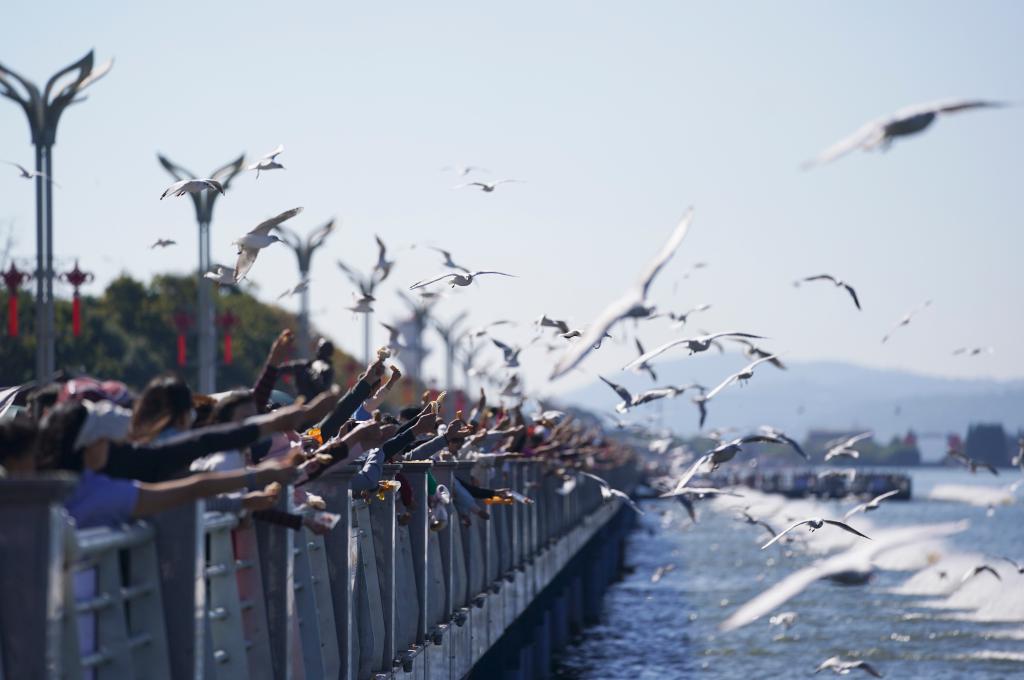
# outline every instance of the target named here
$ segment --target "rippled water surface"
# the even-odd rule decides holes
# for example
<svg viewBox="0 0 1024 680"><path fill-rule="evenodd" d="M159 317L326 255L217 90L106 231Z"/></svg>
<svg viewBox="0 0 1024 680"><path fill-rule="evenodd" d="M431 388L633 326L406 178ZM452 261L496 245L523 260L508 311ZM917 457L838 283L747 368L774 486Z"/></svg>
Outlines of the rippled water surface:
<svg viewBox="0 0 1024 680"><path fill-rule="evenodd" d="M764 529L735 520L738 508L750 504L752 513L784 528L787 517L839 516L855 503L847 501L795 501L744 491L745 498L698 503L698 523L694 526L675 502L644 501L645 513L628 543L627 562L631 571L606 594L602 621L586 631L561 657L557 677L568 679L779 678L810 675L819 662L834 655L864 658L890 678L969 679L1024 678L1024 579L1009 564L991 558L1002 554L1024 562L1024 509L1005 488L1016 479L1008 470L997 478L956 471L931 469L914 472L914 501L885 503L879 510L849 521L869 535L898 527L968 520L970 528L956 535L889 551L877 559L878 568L867 586L843 586L819 580L772 612L793 611L799 616L788 632L769 624L767 615L737 630L722 634L717 627L741 605L788 575L822 558L856 546L842 532L826 529L809 535L801 528L797 543L759 550L767 535ZM983 573L957 589L960 577L971 567L986 561L999 569L1003 582ZM654 571L665 565L676 565L659 582L651 582ZM847 677L870 677L858 671Z"/></svg>

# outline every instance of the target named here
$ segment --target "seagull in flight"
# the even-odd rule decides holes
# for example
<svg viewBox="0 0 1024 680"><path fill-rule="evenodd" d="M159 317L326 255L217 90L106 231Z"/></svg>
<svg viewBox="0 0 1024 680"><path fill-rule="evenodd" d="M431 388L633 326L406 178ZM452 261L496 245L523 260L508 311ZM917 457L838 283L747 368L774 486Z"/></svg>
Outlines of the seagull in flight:
<svg viewBox="0 0 1024 680"><path fill-rule="evenodd" d="M203 275L205 279L211 280L220 285L234 285L238 282L235 277L235 273L233 269L228 269L222 266L217 266L214 271L207 272Z"/></svg>
<svg viewBox="0 0 1024 680"><path fill-rule="evenodd" d="M171 245L175 245L176 241L169 239L157 239L150 247L150 249L163 248Z"/></svg>
<svg viewBox="0 0 1024 680"><path fill-rule="evenodd" d="M926 300L920 307L904 315L890 331L883 336L881 342L886 343L897 329L909 325L912 318L931 305L931 300Z"/></svg>
<svg viewBox="0 0 1024 680"><path fill-rule="evenodd" d="M160 197L161 200L170 195L178 197L191 193L192 194L199 193L203 191L215 191L223 195L224 191L223 185L219 181L211 179L185 179L174 183L167 188Z"/></svg>
<svg viewBox="0 0 1024 680"><path fill-rule="evenodd" d="M623 370L629 370L643 365L667 351L677 346L685 345L691 355L702 352L707 351L717 339L735 337L759 339L763 339L763 336L735 331L727 331L697 336L677 339L664 344L648 352L641 355L623 367Z"/></svg>
<svg viewBox="0 0 1024 680"><path fill-rule="evenodd" d="M456 272L441 275L432 279L417 282L410 286L410 290L415 290L446 279L451 279L450 284L453 289L457 286L463 287L468 286L473 282L475 278L484 275L499 275L507 277L517 278L516 275L495 271L478 271L464 274Z"/></svg>
<svg viewBox="0 0 1024 680"><path fill-rule="evenodd" d="M824 457L824 461L827 462L835 458L840 457L859 458L860 452L853 448L857 443L871 437L873 433L868 431L844 439L832 440L826 444L827 450Z"/></svg>
<svg viewBox="0 0 1024 680"><path fill-rule="evenodd" d="M405 347L401 340L402 335L400 330L398 327L385 323L381 322L381 325L387 330L389 335L388 337L387 346L392 352L392 357L397 357L401 350Z"/></svg>
<svg viewBox="0 0 1024 680"><path fill-rule="evenodd" d="M821 280L829 281L837 287L842 287L848 292L858 310L862 310L855 290L851 285L829 274L820 274L801 279L793 283L798 288L802 282L809 282Z"/></svg>
<svg viewBox="0 0 1024 680"><path fill-rule="evenodd" d="M460 177L464 177L473 172L489 172L487 169L479 166L469 165L456 165L452 166L446 166L440 169L443 172L453 172Z"/></svg>
<svg viewBox="0 0 1024 680"><path fill-rule="evenodd" d="M868 662L861 660L844 660L837 655L826 660L819 665L814 672L816 674L824 670L830 670L837 675L847 675L853 670L861 670L876 678L883 678L882 674Z"/></svg>
<svg viewBox="0 0 1024 680"><path fill-rule="evenodd" d="M499 185L507 183L523 183L523 180L513 179L503 179L491 182L481 181L475 181L462 184L453 187L453 189L460 189L468 187L477 187L485 193L493 193Z"/></svg>
<svg viewBox="0 0 1024 680"><path fill-rule="evenodd" d="M364 295L356 299L354 292L353 294L354 305L344 308L356 314L370 314L374 312L372 304L375 300L374 296Z"/></svg>
<svg viewBox="0 0 1024 680"><path fill-rule="evenodd" d="M789 436L781 430L768 426L760 426L759 431L763 437L765 442L789 446L799 455L809 462L810 457L806 454L797 441Z"/></svg>
<svg viewBox="0 0 1024 680"><path fill-rule="evenodd" d="M283 212L259 224L243 236L231 243L238 246L238 258L235 269L235 283L244 278L255 263L259 250L282 240L279 236L268 233L273 229L286 221L302 212L303 207L298 207Z"/></svg>
<svg viewBox="0 0 1024 680"><path fill-rule="evenodd" d="M521 348L514 348L496 339L492 338L493 344L501 350L503 354L503 358L506 368L518 368L519 366L518 356L522 350Z"/></svg>
<svg viewBox="0 0 1024 680"><path fill-rule="evenodd" d="M635 370L638 372L646 372L654 383L658 380L657 374L651 366L645 361L643 361L635 366ZM642 358L646 353L644 347L639 338L634 338L635 344L638 354Z"/></svg>
<svg viewBox="0 0 1024 680"><path fill-rule="evenodd" d="M867 123L851 135L826 149L815 158L803 163L804 169L831 162L857 149L872 150L879 148L887 150L895 138L919 133L931 125L940 115L982 108L993 108L1005 106L1002 102L983 100L965 100L961 99L927 103L910 106L899 110L893 114Z"/></svg>
<svg viewBox="0 0 1024 680"><path fill-rule="evenodd" d="M248 165L246 169L251 171L255 169L257 180L261 171L263 172L276 169L285 169L285 167L276 160L277 156L281 154L284 150L283 144L277 146L274 150L262 157L254 163Z"/></svg>
<svg viewBox="0 0 1024 680"><path fill-rule="evenodd" d="M283 292L277 299L280 300L286 297L290 297L301 292L308 290L310 279L303 279L294 286Z"/></svg>
<svg viewBox="0 0 1024 680"><path fill-rule="evenodd" d="M729 376L703 397L704 401L709 401L731 384L735 382L743 383L752 378L754 369L761 364L769 361L776 356L771 354L769 357L760 358L744 367L739 371Z"/></svg>
<svg viewBox="0 0 1024 680"><path fill-rule="evenodd" d="M743 510L740 517L737 519L743 519L748 524L761 527L767 531L770 537L774 537L778 532L769 524L765 521L754 517L746 510Z"/></svg>
<svg viewBox="0 0 1024 680"><path fill-rule="evenodd" d="M561 334L566 334L570 332L570 328L566 322L562 320L549 318L544 314L536 322L537 326L541 328L552 328L557 330Z"/></svg>
<svg viewBox="0 0 1024 680"><path fill-rule="evenodd" d="M623 319L630 318L642 319L650 316L652 309L647 300L650 287L654 279L673 256L687 233L693 218L693 209L689 208L686 212L659 253L644 271L638 282L631 287L619 298L606 307L596 320L589 325L580 342L576 343L565 352L556 363L550 378L552 380L559 378L578 366L614 325Z"/></svg>
<svg viewBox="0 0 1024 680"><path fill-rule="evenodd" d="M861 503L845 513L842 518L844 521L859 512L868 512L878 509L882 501L898 494L900 490L893 490L875 497L866 503Z"/></svg>
<svg viewBox="0 0 1024 680"><path fill-rule="evenodd" d="M976 356L984 353L988 353L990 354L994 352L994 348L990 347L974 347L972 348L963 347L955 349L952 353L955 356L963 355L972 356Z"/></svg>
<svg viewBox="0 0 1024 680"><path fill-rule="evenodd" d="M835 526L860 537L870 540L870 538L847 524L840 521L821 518L808 518L794 523L778 534L760 548L763 550L769 547L778 541L791 531L803 525L807 525L812 533L826 525Z"/></svg>
<svg viewBox="0 0 1024 680"><path fill-rule="evenodd" d="M694 476L701 470L710 464L710 472L715 471L721 464L730 461L741 451L744 444L753 443L778 443L774 439L758 434L737 438L719 445L698 458L677 482L673 492L664 495L669 496L675 495L688 485Z"/></svg>
<svg viewBox="0 0 1024 680"><path fill-rule="evenodd" d="M394 260L388 260L386 256L386 246L379 235L375 235L375 239L378 246L378 259L374 267L373 274L378 285L388 277L395 262Z"/></svg>
<svg viewBox="0 0 1024 680"><path fill-rule="evenodd" d="M696 313L705 311L711 308L711 304L700 304L684 312L678 313L669 312L667 316L673 321L672 328L681 328L686 324L690 315Z"/></svg>
<svg viewBox="0 0 1024 680"><path fill-rule="evenodd" d="M983 468L991 472L994 476L998 476L999 472L996 468L989 464L969 457L965 454L959 451L951 449L947 455L954 460L961 463L971 471L972 475L976 473L978 468Z"/></svg>
<svg viewBox="0 0 1024 680"><path fill-rule="evenodd" d="M5 161L3 162L14 167L18 170L20 177L31 180L37 177L50 180L51 183L59 187L59 185L45 174L41 172L27 169L27 168L17 163L10 161Z"/></svg>
<svg viewBox="0 0 1024 680"><path fill-rule="evenodd" d="M430 246L431 249L436 251L441 254L444 258L443 266L469 274L470 270L460 265L453 261L450 251L441 248Z"/></svg>
<svg viewBox="0 0 1024 680"><path fill-rule="evenodd" d="M1007 557L999 557L998 559L1002 560L1012 565L1018 574L1024 574L1024 564L1018 562Z"/></svg>
<svg viewBox="0 0 1024 680"><path fill-rule="evenodd" d="M744 346L744 355L750 359L755 359L772 357L769 361L772 365L781 370L786 370L786 367L778 357L767 351L762 349L746 339L738 337L728 338Z"/></svg>

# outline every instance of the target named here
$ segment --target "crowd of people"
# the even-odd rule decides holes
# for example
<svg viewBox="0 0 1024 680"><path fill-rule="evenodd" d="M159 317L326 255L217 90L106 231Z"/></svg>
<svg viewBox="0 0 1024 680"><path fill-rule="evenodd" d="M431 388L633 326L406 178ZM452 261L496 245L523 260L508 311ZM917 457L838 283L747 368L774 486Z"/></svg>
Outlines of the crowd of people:
<svg viewBox="0 0 1024 680"><path fill-rule="evenodd" d="M597 427L560 411L545 411L527 419L521 406L489 406L483 389L468 416L459 411L447 423L441 419L443 393L426 392L420 403L399 409L384 407L385 398L402 375L385 348L345 392L332 383L331 344L322 340L312 361L286 361L295 340L289 329L278 335L253 386L211 395L195 393L181 377L171 374L155 376L137 396L121 382L80 377L13 394L0 421L0 476L13 478L64 470L77 476L76 486L64 505L77 527L115 526L204 498L208 510L235 513L248 518L324 533L334 527L305 483L317 479L329 485L331 476L346 469L354 497L379 491L385 463L413 460L458 460L489 453L513 453L545 460L548 474L568 475L576 468L599 469L616 465L633 454ZM459 471L450 490L427 477L432 526L437 529L448 520L444 506L453 502L463 522L488 519L488 502L530 501L512 489L484 487L468 474ZM414 503L411 488L398 473L398 521L407 521ZM296 497L295 511L282 510L279 501L285 485L291 484ZM279 377L291 374L300 393L297 399L276 387Z"/></svg>

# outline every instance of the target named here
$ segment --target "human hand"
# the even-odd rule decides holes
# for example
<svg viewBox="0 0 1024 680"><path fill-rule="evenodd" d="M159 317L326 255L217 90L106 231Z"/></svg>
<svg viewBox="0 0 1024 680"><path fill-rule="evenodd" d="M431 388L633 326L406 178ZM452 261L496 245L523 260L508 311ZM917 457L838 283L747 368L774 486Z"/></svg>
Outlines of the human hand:
<svg viewBox="0 0 1024 680"><path fill-rule="evenodd" d="M434 433L437 428L438 420L436 416L431 413L420 415L412 429L412 430L417 436L421 436Z"/></svg>
<svg viewBox="0 0 1024 680"><path fill-rule="evenodd" d="M281 490L280 484L273 483L268 485L261 491L253 491L244 495L242 501L242 508L250 512L272 509L276 504Z"/></svg>
<svg viewBox="0 0 1024 680"><path fill-rule="evenodd" d="M292 347L294 340L294 335L290 329L284 329L273 342L268 359L269 365L277 366L285 360L287 354Z"/></svg>

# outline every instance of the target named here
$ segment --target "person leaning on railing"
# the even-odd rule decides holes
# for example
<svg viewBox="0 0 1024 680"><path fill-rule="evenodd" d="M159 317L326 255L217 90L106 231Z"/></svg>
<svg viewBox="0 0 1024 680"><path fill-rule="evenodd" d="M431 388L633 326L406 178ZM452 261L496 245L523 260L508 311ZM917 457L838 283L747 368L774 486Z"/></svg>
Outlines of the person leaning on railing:
<svg viewBox="0 0 1024 680"><path fill-rule="evenodd" d="M71 471L81 475L78 485L64 506L80 528L116 524L157 513L204 497L252 487L259 488L273 482L289 483L295 475L298 459L293 457L268 460L256 467L233 471L201 473L170 481L145 481L178 471L196 458L230 446L245 445L275 432L293 430L304 420L319 417L333 406L339 393L336 389L321 395L307 406L299 405L286 407L269 414L254 416L238 424L234 423L189 431L160 442L144 444L119 441L127 432L127 413L108 403L67 402L54 408L43 420L37 442L38 468Z"/></svg>

